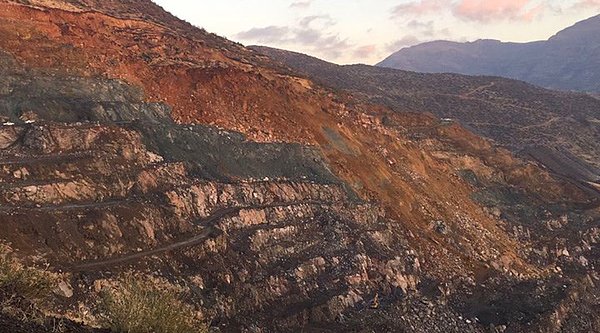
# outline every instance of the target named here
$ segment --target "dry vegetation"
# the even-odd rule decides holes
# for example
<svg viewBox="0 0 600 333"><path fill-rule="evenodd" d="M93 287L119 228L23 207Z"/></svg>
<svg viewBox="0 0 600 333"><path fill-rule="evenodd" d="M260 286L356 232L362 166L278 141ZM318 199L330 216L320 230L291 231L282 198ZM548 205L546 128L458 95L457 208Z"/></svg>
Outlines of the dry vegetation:
<svg viewBox="0 0 600 333"><path fill-rule="evenodd" d="M194 309L179 299L179 292L171 288L161 288L153 281L128 274L116 282L116 287L102 291L97 315L100 321L101 326L117 333L190 333L205 332L206 328L197 318ZM10 247L0 243L0 310L2 314L25 323L33 323L39 325L40 329L46 329L50 323L63 323L61 318L48 317L48 309L53 308L52 304L55 300L54 291L59 281L57 275L39 268L26 266L18 260ZM52 327L52 331L61 332L65 331L56 327Z"/></svg>
<svg viewBox="0 0 600 333"><path fill-rule="evenodd" d="M196 319L196 315L192 308L181 301L176 292L162 289L151 282L131 275L125 275L117 287L103 293L100 308L103 324L113 332L142 333L152 332L157 333L181 333L206 332L205 326Z"/></svg>
<svg viewBox="0 0 600 333"><path fill-rule="evenodd" d="M1 312L23 320L33 320L39 322L43 322L44 318L41 306L51 298L52 294L52 289L56 282L54 276L48 272L36 268L26 267L15 258L11 248L4 244L0 244L0 310Z"/></svg>

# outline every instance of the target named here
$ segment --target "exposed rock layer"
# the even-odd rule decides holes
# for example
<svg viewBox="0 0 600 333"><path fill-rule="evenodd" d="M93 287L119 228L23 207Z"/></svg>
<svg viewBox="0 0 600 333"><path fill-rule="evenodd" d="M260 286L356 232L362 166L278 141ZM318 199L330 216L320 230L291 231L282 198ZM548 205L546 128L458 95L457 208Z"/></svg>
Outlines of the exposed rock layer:
<svg viewBox="0 0 600 333"><path fill-rule="evenodd" d="M246 49L177 21L148 1L4 1L0 3L0 47L3 51L0 112L9 122L0 127L0 237L17 248L26 261L43 256L54 270L69 271L74 300L60 307L71 314L79 305L93 306L99 291L128 269L183 286L188 300L211 325L224 331L349 330L385 330L479 332L505 328L517 332L543 331L569 320L595 326L595 318L574 312L575 307L594 312L595 297L579 297L579 289L596 296L598 224L597 205L585 191L509 154L457 125L425 115L393 112L382 107L353 102L298 77Z"/></svg>

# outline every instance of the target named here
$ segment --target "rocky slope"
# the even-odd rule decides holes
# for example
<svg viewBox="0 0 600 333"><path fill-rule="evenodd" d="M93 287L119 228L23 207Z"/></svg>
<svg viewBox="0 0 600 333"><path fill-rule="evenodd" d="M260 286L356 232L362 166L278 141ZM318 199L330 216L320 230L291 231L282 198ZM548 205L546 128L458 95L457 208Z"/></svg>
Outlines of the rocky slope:
<svg viewBox="0 0 600 333"><path fill-rule="evenodd" d="M600 101L588 95L563 93L542 89L522 82L492 77L474 77L452 74L423 74L363 65L340 66L301 54L263 47L251 47L259 52L266 54L323 85L349 93L356 99L384 104L400 112L429 112L449 122L457 121L471 129L522 156L536 161L558 174L588 188L592 192L596 191L600 173L598 121L600 114Z"/></svg>
<svg viewBox="0 0 600 333"><path fill-rule="evenodd" d="M0 129L0 238L16 250L20 259L32 265L42 262L63 279L52 315L82 321L89 326L101 324L97 299L127 271L179 289L204 322L220 331L359 331L470 332L502 331L523 332L578 329L592 331L599 324L592 314L597 308L598 204L586 191L514 156L459 126L424 114L395 112L329 91L243 47L194 28L169 15L149 1L38 1L0 1L0 115L5 119ZM18 332L20 326L2 316L0 323Z"/></svg>
<svg viewBox="0 0 600 333"><path fill-rule="evenodd" d="M580 22L558 33L548 40L528 43L506 43L495 40L479 40L474 42L462 43L443 41L436 41L405 48L393 54L378 64L378 66L428 73L458 73L470 75L491 75L523 80L544 87L569 91L596 92L600 91L600 22L600 15Z"/></svg>

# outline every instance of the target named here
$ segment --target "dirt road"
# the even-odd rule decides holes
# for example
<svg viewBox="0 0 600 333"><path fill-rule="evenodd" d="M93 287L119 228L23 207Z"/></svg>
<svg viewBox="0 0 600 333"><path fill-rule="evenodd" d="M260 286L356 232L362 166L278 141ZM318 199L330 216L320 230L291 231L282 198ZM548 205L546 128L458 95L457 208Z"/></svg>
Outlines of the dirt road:
<svg viewBox="0 0 600 333"><path fill-rule="evenodd" d="M247 209L264 209L278 207L282 207L302 205L328 205L328 203L320 203L312 201L298 201L300 202L277 203L261 205L256 205L224 208L217 211L208 217L199 221L198 224L205 225L205 229L198 234L188 239L141 252L120 256L115 258L91 261L79 263L72 265L69 270L78 272L95 271L99 269L118 265L131 262L146 257L199 244L209 238L217 236L222 231L214 226L220 219L237 214L242 210Z"/></svg>

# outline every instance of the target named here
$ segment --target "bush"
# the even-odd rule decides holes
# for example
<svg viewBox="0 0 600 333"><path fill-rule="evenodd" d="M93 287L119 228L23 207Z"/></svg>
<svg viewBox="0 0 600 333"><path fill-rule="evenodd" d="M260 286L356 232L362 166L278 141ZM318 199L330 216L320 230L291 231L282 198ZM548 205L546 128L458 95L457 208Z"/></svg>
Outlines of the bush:
<svg viewBox="0 0 600 333"><path fill-rule="evenodd" d="M100 310L105 326L115 332L124 333L189 333L206 332L205 327L197 320L191 307L181 302L176 293L162 290L150 283L127 274L123 279L119 286L102 294Z"/></svg>
<svg viewBox="0 0 600 333"><path fill-rule="evenodd" d="M55 281L48 272L35 268L26 267L13 258L12 252L8 246L4 245L0 245L0 290L6 295L14 295L25 298L32 301L37 301L47 299L52 293L52 289L55 283Z"/></svg>
<svg viewBox="0 0 600 333"><path fill-rule="evenodd" d="M56 283L56 279L46 271L30 267L26 267L14 258L12 250L4 244L0 244L0 309L3 313L22 318L24 320L42 320L43 316L40 305L50 299L53 287Z"/></svg>

